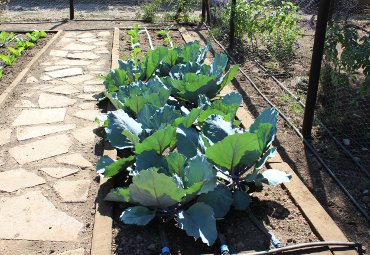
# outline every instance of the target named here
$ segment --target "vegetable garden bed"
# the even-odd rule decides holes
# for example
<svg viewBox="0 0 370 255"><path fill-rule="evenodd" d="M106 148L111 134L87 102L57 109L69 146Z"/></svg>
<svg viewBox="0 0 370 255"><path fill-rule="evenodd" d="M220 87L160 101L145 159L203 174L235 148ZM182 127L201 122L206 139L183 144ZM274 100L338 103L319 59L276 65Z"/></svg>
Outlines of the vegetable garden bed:
<svg viewBox="0 0 370 255"><path fill-rule="evenodd" d="M113 219L114 223L113 234L114 234L112 250L118 254L156 254L164 246L163 239L158 233L160 228L166 228L171 249L177 253L182 254L217 253L219 250L219 243L215 243L212 247L207 247L200 239L194 242L194 238L186 235L185 232L174 226L175 220L169 217L167 224L163 224L159 219L155 220L150 223L146 227L124 224L120 222L120 215L123 210L131 209L126 205L120 204L115 207ZM257 217L259 221L263 221L269 230L273 230L284 246L289 244L316 241L320 239L313 233L310 227L310 222L304 218L289 196L287 191L280 186L268 187L261 193L254 192L252 196L251 210ZM238 252L248 250L259 250L268 249L270 245L269 239L250 220L245 212L239 212L232 209L230 213L221 221L217 224L217 228L227 236L227 241L231 248L232 252ZM131 37L122 35L121 48L126 49L120 52L121 57L130 54L127 49L133 50L132 45L139 43L140 47L140 54L144 54L150 47L142 45L148 43L149 38L141 35L146 34L141 32L134 43ZM113 162L105 158L98 163L99 171L109 177L112 173L106 168L107 160L109 165ZM130 177L125 173L121 172L118 176L118 186L128 186L122 180L130 181ZM128 162L129 150L125 149L125 151L119 151L119 155L122 159L117 162ZM164 40L155 36L151 36L151 41L153 45L159 45L164 44ZM112 192L109 200L122 201L123 197L119 198L118 193ZM111 132L105 121L100 123L106 127L106 131ZM181 45L185 43L177 39L177 44ZM149 35L156 34L152 30ZM174 34L179 34L176 30Z"/></svg>
<svg viewBox="0 0 370 255"><path fill-rule="evenodd" d="M1 58L0 59L0 93L4 92L6 89L26 66L35 55L42 49L52 36L53 34L39 33L35 32L23 33L1 32L0 49Z"/></svg>

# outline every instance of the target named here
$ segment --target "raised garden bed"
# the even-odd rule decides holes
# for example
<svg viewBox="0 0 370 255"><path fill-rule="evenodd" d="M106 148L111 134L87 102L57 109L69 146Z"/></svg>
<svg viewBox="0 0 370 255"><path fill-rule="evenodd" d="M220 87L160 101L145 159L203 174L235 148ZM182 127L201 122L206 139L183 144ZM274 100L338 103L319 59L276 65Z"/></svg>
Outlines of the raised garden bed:
<svg viewBox="0 0 370 255"><path fill-rule="evenodd" d="M309 220L305 219L300 210L291 199L288 191L279 186L275 186L264 190L262 193L253 193L252 198L251 209L259 221L264 222L267 229L272 230L280 240L283 246L295 243L299 243L316 241L323 238L316 236L309 226L313 223ZM161 225L154 221L145 227L140 227L133 225L127 225L120 222L119 215L127 206L120 205L115 207L113 218L113 251L117 254L156 254L164 245L158 230ZM250 221L246 213L234 211L232 210L218 226L227 235L227 241L231 248L232 252L239 252L249 250L261 250L268 249L270 245L268 238ZM185 232L174 226L174 222L170 221L165 226L171 251L181 254L219 253L219 242L210 247L205 246L200 240L194 242L194 238L186 236ZM123 34L121 30L121 49L129 49L130 39ZM142 44L148 44L148 40L141 33L139 40L142 52L150 49ZM160 45L162 39L155 36L151 36L153 45ZM130 53L124 50L120 50L120 56ZM155 35L155 31L151 31L149 35ZM184 44L179 40L178 45Z"/></svg>

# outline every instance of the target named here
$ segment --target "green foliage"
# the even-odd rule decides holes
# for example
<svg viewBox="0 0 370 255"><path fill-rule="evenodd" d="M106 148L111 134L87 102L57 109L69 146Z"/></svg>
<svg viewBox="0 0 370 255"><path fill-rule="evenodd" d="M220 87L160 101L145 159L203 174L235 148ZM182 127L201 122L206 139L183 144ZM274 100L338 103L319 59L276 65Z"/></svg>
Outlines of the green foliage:
<svg viewBox="0 0 370 255"><path fill-rule="evenodd" d="M44 31L40 31L36 30L31 33L26 33L26 37L27 36L29 37L29 41L33 43L37 42L40 39L47 36L47 33Z"/></svg>
<svg viewBox="0 0 370 255"><path fill-rule="evenodd" d="M0 45L4 45L13 39L15 35L13 34L15 33L11 32L10 33L5 31L1 31L3 32L0 32Z"/></svg>
<svg viewBox="0 0 370 255"><path fill-rule="evenodd" d="M348 85L349 81L356 82L361 74L359 70L362 70L363 80L362 85L359 90L360 95L366 95L370 87L370 32L366 32L358 29L356 26L341 24L337 20L328 28L325 43L325 50L324 61L326 74L325 72L322 77L327 77L327 80L323 82L323 86L339 86Z"/></svg>
<svg viewBox="0 0 370 255"><path fill-rule="evenodd" d="M299 37L302 33L302 31L297 24L297 15L298 7L291 2L287 1L278 1L278 2L271 0L238 0L237 3L235 15L235 32L237 37L252 44L254 50L257 50L259 42L268 49L271 56L285 68L289 65L290 61L294 55L294 49Z"/></svg>

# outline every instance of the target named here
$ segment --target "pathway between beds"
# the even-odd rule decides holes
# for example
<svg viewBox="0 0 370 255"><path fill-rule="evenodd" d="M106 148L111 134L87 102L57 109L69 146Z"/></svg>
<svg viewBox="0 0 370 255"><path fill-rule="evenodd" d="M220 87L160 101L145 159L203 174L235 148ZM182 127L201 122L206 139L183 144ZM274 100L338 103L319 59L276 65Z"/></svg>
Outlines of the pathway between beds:
<svg viewBox="0 0 370 255"><path fill-rule="evenodd" d="M1 113L3 118L0 129L0 255L17 254L47 254L80 255L89 254L95 207L94 202L97 190L96 176L94 164L96 160L96 145L98 138L94 133L94 119L99 112L94 96L103 90L102 80L98 79L97 74L108 72L110 64L110 50L112 38L112 31L97 31L81 32L72 31L63 33L59 40L29 73L20 86L24 92Z"/></svg>

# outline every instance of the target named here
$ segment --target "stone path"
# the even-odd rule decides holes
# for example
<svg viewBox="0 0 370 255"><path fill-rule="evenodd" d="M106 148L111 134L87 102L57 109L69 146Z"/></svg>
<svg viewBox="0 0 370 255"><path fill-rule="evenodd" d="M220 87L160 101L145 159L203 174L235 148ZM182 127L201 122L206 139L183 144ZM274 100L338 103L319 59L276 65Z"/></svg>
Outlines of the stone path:
<svg viewBox="0 0 370 255"><path fill-rule="evenodd" d="M102 81L97 76L108 71L110 66L110 50L113 31L99 31L79 32L64 32L55 45L30 72L17 89L20 96L9 102L6 108L1 110L0 139L0 255L19 254L34 254L81 255L90 253L91 238L95 208L94 202L97 190L96 175L94 167L97 158L96 154L98 138L94 133L94 120L99 111L96 106L94 95L103 91Z"/></svg>

